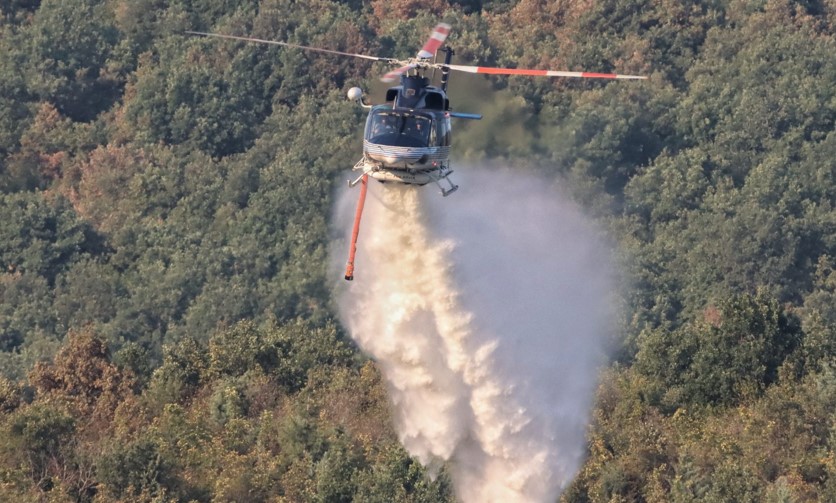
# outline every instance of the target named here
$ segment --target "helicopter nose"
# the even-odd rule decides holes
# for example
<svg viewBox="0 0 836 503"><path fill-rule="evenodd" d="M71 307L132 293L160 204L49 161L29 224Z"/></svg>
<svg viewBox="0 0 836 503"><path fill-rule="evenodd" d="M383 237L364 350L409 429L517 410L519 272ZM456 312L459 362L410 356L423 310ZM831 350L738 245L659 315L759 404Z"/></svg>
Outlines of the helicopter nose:
<svg viewBox="0 0 836 503"><path fill-rule="evenodd" d="M400 152L398 153L393 153L383 156L383 160L385 164L391 166L420 163L426 162L427 155L420 152Z"/></svg>
<svg viewBox="0 0 836 503"><path fill-rule="evenodd" d="M429 152L424 148L404 147L366 143L365 146L365 153L371 158L381 162L388 167L400 167L413 164L417 162L424 163L429 159Z"/></svg>

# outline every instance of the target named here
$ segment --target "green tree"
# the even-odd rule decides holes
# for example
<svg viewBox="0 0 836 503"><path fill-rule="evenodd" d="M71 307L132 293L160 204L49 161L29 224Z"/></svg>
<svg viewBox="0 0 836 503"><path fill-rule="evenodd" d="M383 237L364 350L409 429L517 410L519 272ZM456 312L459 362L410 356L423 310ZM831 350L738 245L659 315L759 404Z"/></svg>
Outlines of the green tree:
<svg viewBox="0 0 836 503"><path fill-rule="evenodd" d="M139 499L145 498L164 497L166 493L165 488L171 484L170 478L172 468L161 454L159 448L153 440L145 438L135 441L126 446L121 444L112 446L97 460L96 474L104 492L113 499L123 498L127 496Z"/></svg>
<svg viewBox="0 0 836 503"><path fill-rule="evenodd" d="M107 252L99 235L85 222L79 219L67 200L61 197L49 199L42 193L22 193L19 194L0 195L0 212L4 217L0 229L0 270L8 272L20 272L38 275L45 278L49 284L53 285L57 276L83 257L98 256Z"/></svg>
<svg viewBox="0 0 836 503"><path fill-rule="evenodd" d="M61 479L70 476L74 470L74 435L76 431L76 423L73 417L58 407L44 404L39 404L18 409L4 425L1 446L7 466L22 469L33 485L43 493L49 492L61 483ZM85 487L85 493L93 488Z"/></svg>
<svg viewBox="0 0 836 503"><path fill-rule="evenodd" d="M396 444L391 444L384 449L376 463L361 476L356 498L359 501L367 501L371 503L396 502L408 503L450 502L455 501L452 485L447 473L443 470L433 481L428 478L425 470L418 462L411 458L401 446Z"/></svg>
<svg viewBox="0 0 836 503"><path fill-rule="evenodd" d="M106 5L89 0L43 0L21 39L25 40L28 54L27 63L24 69L32 93L43 101L50 101L63 113L75 120L89 121L111 106L121 90L121 84L107 73L106 63L118 39L111 12Z"/></svg>
<svg viewBox="0 0 836 503"><path fill-rule="evenodd" d="M760 396L766 388L777 381L779 368L785 360L801 343L803 336L798 318L782 311L777 302L762 292L757 295L735 295L719 303L717 307L708 309L704 321L692 323L672 331L661 329L648 335L637 356L636 369L649 378L656 392L656 402L675 407L702 404L735 405L745 399Z"/></svg>

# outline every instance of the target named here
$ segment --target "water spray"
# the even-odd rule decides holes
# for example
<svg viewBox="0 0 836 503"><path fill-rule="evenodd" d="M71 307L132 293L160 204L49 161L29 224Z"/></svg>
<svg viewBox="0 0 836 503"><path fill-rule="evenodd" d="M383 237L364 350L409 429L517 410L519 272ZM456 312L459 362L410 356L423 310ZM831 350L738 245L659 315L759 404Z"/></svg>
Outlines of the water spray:
<svg viewBox="0 0 836 503"><path fill-rule="evenodd" d="M464 191L443 201L432 191L394 185L369 185L361 240L356 252L364 267L352 283L341 284L337 293L342 321L363 350L374 357L386 379L399 438L408 451L430 469L446 464L462 502L554 502L583 463L587 425L598 371L613 324L613 274L608 244L582 214L546 182L528 175L484 169L461 171ZM352 212L338 211L339 217L346 221ZM344 257L344 242L333 254ZM337 208L350 205L346 197Z"/></svg>

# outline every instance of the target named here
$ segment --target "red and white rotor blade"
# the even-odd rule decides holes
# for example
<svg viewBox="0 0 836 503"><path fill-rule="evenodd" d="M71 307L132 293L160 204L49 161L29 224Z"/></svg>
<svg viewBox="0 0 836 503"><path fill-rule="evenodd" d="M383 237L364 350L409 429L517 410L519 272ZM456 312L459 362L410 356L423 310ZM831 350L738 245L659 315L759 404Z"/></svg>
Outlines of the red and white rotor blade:
<svg viewBox="0 0 836 503"><path fill-rule="evenodd" d="M420 59L428 59L433 57L444 42L451 31L451 25L444 23L439 23L434 29L430 37L416 56Z"/></svg>
<svg viewBox="0 0 836 503"><path fill-rule="evenodd" d="M386 58L354 53L350 53L339 51L307 46L285 42L240 36L228 35L212 33L191 31L185 31L188 34L236 40L250 42L276 45L325 53L360 58L375 61L382 61L389 62L394 61L390 58Z"/></svg>
<svg viewBox="0 0 836 503"><path fill-rule="evenodd" d="M381 76L381 81L386 82L392 82L396 80L403 74L417 66L416 64L409 64L398 68L387 73L382 77Z"/></svg>
<svg viewBox="0 0 836 503"><path fill-rule="evenodd" d="M534 76L584 78L611 79L647 79L647 76L585 72L559 71L550 70L528 69L516 69L474 66L460 65L447 65L450 69L460 71L471 73L499 75L511 75Z"/></svg>

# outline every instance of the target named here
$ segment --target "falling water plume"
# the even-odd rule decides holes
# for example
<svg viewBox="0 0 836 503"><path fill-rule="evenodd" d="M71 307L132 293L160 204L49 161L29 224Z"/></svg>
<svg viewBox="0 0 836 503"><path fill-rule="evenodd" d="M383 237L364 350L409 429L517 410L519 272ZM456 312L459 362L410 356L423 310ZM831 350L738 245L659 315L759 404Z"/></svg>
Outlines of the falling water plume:
<svg viewBox="0 0 836 503"><path fill-rule="evenodd" d="M376 360L387 381L399 438L409 452L430 468L446 463L462 502L554 502L579 468L585 451L585 432L604 346L613 328L613 271L608 243L580 211L549 184L533 176L484 168L457 172L461 191L443 199L433 189L371 183L358 247L356 280L336 288L342 320L361 348ZM353 192L347 192L338 205L337 220L350 218ZM334 248L334 256L344 260L344 241Z"/></svg>

